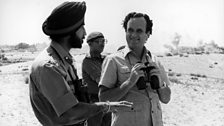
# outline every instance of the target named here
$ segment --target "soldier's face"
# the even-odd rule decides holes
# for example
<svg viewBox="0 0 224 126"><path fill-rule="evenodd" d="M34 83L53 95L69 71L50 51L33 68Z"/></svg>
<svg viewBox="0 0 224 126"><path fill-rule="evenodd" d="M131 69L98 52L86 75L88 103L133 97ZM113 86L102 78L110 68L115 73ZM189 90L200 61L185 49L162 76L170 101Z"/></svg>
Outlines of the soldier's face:
<svg viewBox="0 0 224 126"><path fill-rule="evenodd" d="M85 31L84 25L82 26L73 34L71 36L69 39L69 43L72 49L73 48L81 48L82 46L82 44L86 34L86 29Z"/></svg>

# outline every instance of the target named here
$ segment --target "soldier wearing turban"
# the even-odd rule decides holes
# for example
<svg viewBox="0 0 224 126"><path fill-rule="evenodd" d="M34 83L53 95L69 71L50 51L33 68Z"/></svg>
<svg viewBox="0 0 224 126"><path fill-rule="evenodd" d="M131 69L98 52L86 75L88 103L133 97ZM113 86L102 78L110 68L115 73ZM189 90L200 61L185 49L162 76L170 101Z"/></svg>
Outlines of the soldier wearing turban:
<svg viewBox="0 0 224 126"><path fill-rule="evenodd" d="M34 61L31 68L30 75L30 82L29 87L31 104L35 115L41 124L45 126L82 126L86 125L86 120L91 117L101 112L108 112L112 111L118 107L130 107L131 103L123 101L124 102L106 102L88 103L88 98L85 91L85 87L82 83L77 74L77 70L74 66L74 61L72 56L69 52L71 48L82 48L83 39L85 38L86 32L84 26L84 17L86 10L86 6L85 2L64 2L53 10L49 16L44 22L42 26L43 31L46 35L50 37L51 41L50 45L37 56Z"/></svg>

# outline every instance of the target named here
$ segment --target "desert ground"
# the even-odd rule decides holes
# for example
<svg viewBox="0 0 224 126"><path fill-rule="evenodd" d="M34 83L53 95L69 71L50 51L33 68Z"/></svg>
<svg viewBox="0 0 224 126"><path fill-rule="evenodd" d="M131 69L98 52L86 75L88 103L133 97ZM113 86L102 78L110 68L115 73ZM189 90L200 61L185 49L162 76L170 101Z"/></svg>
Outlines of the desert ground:
<svg viewBox="0 0 224 126"><path fill-rule="evenodd" d="M170 87L172 91L172 96L171 101L167 104L162 104L164 126L224 126L224 54L210 54L208 55L204 54L202 55L190 55L187 57L174 56L166 57L159 57L159 59L165 67L168 73L171 83ZM29 86L27 83L27 79L29 71L30 66L32 63L32 61L26 61L28 62L23 62L11 64L0 66L0 126L40 126L38 121L35 117L30 104L29 97ZM84 55L76 55L75 58L77 62L77 66L79 74L81 74L80 69L81 65L80 65Z"/></svg>

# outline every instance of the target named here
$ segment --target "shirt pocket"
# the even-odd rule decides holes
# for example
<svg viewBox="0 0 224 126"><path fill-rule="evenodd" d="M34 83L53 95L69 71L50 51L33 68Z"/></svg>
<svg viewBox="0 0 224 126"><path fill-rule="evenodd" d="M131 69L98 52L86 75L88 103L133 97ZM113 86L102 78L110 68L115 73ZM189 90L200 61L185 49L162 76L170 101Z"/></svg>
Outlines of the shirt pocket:
<svg viewBox="0 0 224 126"><path fill-rule="evenodd" d="M119 84L120 84L127 80L130 75L130 70L127 66L123 66L119 68L121 69L118 70L118 80Z"/></svg>
<svg viewBox="0 0 224 126"><path fill-rule="evenodd" d="M122 66L120 69L120 73L124 74L129 73L130 73L130 69L126 66Z"/></svg>

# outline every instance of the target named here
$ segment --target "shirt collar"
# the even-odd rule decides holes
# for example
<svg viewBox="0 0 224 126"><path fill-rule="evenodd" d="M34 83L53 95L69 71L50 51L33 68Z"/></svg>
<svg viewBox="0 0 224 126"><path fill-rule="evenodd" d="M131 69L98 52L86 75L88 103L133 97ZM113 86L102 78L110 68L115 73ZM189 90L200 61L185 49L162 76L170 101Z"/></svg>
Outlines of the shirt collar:
<svg viewBox="0 0 224 126"><path fill-rule="evenodd" d="M52 41L50 45L54 48L57 54L59 55L60 59L62 59L64 63L64 61L65 61L69 63L70 64L72 64L73 60L72 55L64 49L61 45L56 42Z"/></svg>
<svg viewBox="0 0 224 126"><path fill-rule="evenodd" d="M133 53L133 49L132 51L128 46L125 46L124 50L123 48L123 53L126 58L129 54ZM145 46L143 48L144 53L143 51L143 55L146 55L147 54L147 50Z"/></svg>

